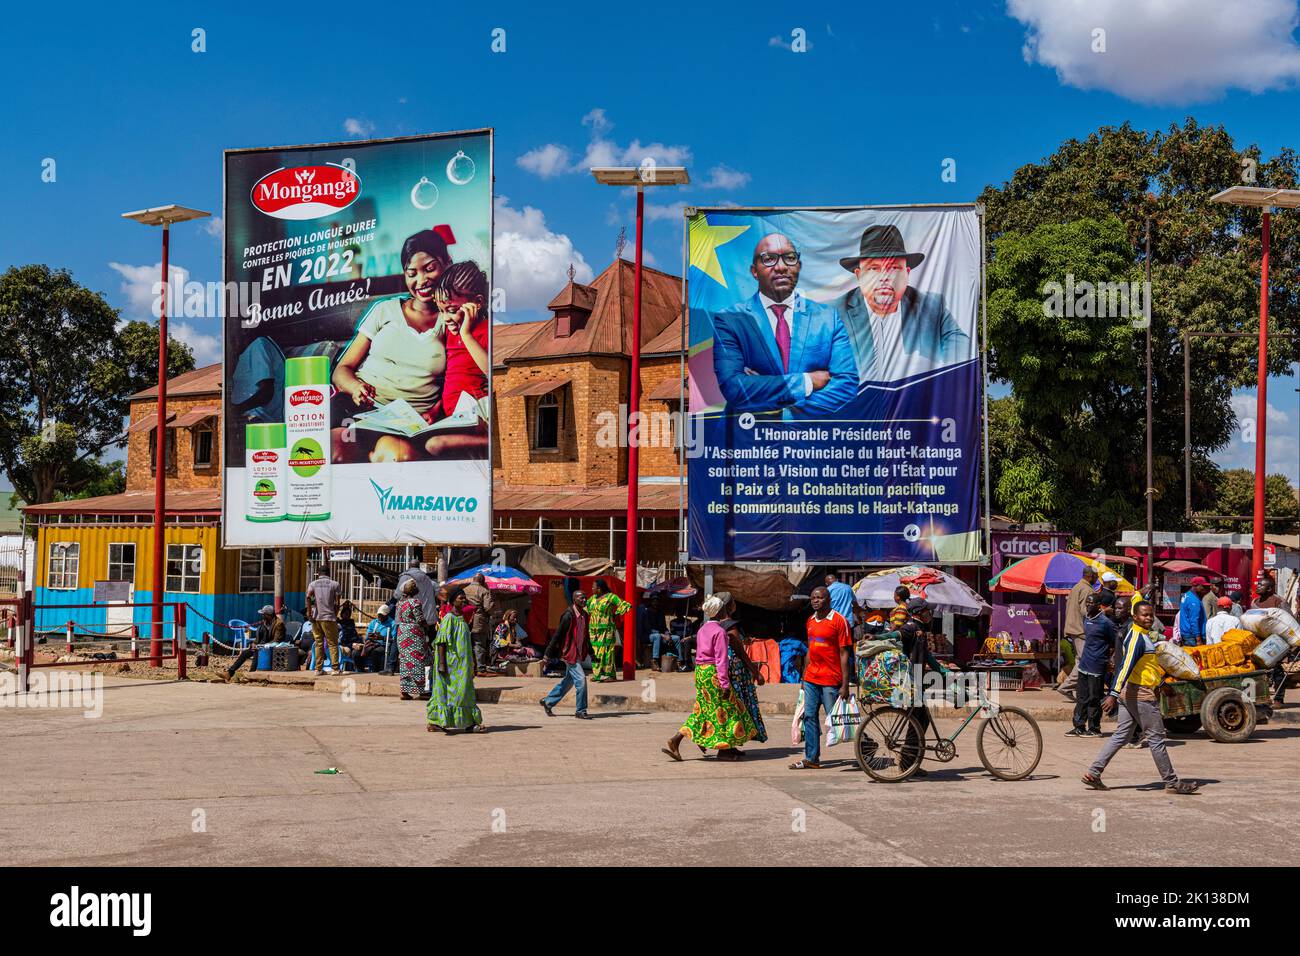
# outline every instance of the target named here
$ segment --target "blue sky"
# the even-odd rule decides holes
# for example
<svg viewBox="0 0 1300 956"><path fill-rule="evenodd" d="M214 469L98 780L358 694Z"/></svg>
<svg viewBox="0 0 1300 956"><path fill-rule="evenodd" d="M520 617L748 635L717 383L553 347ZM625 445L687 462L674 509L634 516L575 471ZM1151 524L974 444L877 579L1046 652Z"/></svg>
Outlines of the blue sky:
<svg viewBox="0 0 1300 956"><path fill-rule="evenodd" d="M572 262L583 279L610 263L620 226L632 233L632 195L595 184L584 170L591 161L635 162L644 155L689 165L695 186L651 191L646 246L649 262L676 274L681 264L681 204L825 205L970 200L986 185L1053 151L1062 139L1126 121L1150 130L1193 115L1202 123L1224 123L1240 145L1258 142L1267 156L1297 141L1300 65L1296 0L1092 0L1012 0L901 5L869 14L841 4L696 4L684 18L661 6L596 4L403 7L222 7L183 3L135 5L129 14L102 4L22 5L7 10L0 59L7 106L0 117L0 171L6 215L0 234L0 267L33 261L65 266L132 317L146 315L159 259L158 232L120 219L122 211L174 201L220 213L222 150L493 126L496 130L497 284L506 288L510 319L534 318ZM1291 378L1272 387L1270 466L1300 481L1300 408ZM220 278L219 231L201 223L174 228L171 261L200 281ZM175 327L205 362L220 354L216 319L193 319ZM1253 449L1235 441L1222 457L1229 466L1253 461ZM956 182L941 180L944 159L956 160ZM44 160L54 159L56 180L42 182ZM496 29L504 30L505 53L492 52ZM205 52L194 52L193 30L204 30ZM1096 29L1105 29L1105 52L1094 52Z"/></svg>

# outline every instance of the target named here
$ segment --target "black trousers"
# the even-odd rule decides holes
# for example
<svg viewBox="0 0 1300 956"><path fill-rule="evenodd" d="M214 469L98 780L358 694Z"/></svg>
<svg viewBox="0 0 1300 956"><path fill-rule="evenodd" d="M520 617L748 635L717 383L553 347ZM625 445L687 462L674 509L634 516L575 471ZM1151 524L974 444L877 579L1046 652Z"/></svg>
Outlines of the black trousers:
<svg viewBox="0 0 1300 956"><path fill-rule="evenodd" d="M259 647L258 645L249 645L242 650L228 669L228 673L232 675L247 661L251 658L253 661L253 666L249 669L256 672L256 657Z"/></svg>
<svg viewBox="0 0 1300 956"><path fill-rule="evenodd" d="M1076 687L1076 703L1073 715L1073 726L1076 731L1090 731L1099 734L1101 722L1101 705L1104 689L1104 681L1102 676L1079 672Z"/></svg>

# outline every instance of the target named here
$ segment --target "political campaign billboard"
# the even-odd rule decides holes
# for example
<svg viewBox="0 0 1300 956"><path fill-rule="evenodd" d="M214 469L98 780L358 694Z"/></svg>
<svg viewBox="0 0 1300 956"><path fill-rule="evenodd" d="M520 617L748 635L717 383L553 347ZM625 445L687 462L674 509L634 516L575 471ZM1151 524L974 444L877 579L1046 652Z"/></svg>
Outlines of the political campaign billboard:
<svg viewBox="0 0 1300 956"><path fill-rule="evenodd" d="M979 346L981 230L975 206L688 210L689 420L692 448L688 463L690 559L717 562L972 563L982 560L980 493L983 377Z"/></svg>

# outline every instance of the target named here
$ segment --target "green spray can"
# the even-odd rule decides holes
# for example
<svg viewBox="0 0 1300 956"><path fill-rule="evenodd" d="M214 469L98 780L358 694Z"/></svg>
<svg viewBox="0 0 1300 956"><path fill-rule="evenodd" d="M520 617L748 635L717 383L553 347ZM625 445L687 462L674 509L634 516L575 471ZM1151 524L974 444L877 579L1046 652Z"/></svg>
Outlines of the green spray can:
<svg viewBox="0 0 1300 956"><path fill-rule="evenodd" d="M287 358L285 368L285 424L288 453L286 519L293 521L327 520L330 516L332 492L331 476L330 397L330 360L326 355Z"/></svg>

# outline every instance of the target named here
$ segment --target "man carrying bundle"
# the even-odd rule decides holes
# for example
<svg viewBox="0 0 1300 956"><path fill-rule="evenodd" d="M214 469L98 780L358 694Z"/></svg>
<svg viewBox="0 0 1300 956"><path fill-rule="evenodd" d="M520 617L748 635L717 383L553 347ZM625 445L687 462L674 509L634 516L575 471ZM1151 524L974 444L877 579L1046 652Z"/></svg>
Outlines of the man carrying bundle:
<svg viewBox="0 0 1300 956"><path fill-rule="evenodd" d="M1121 706L1117 727L1082 780L1091 789L1102 790L1110 789L1101 781L1101 775L1112 758L1127 742L1134 724L1139 725L1144 733L1152 756L1164 781L1166 793L1193 794L1200 784L1179 779L1168 756L1165 741L1166 734L1155 693L1165 673L1157 660L1155 644L1151 638L1150 630L1154 621L1154 608L1148 601L1140 601L1132 607L1132 626L1124 643L1111 688L1101 705L1104 714L1114 713L1117 703Z"/></svg>

